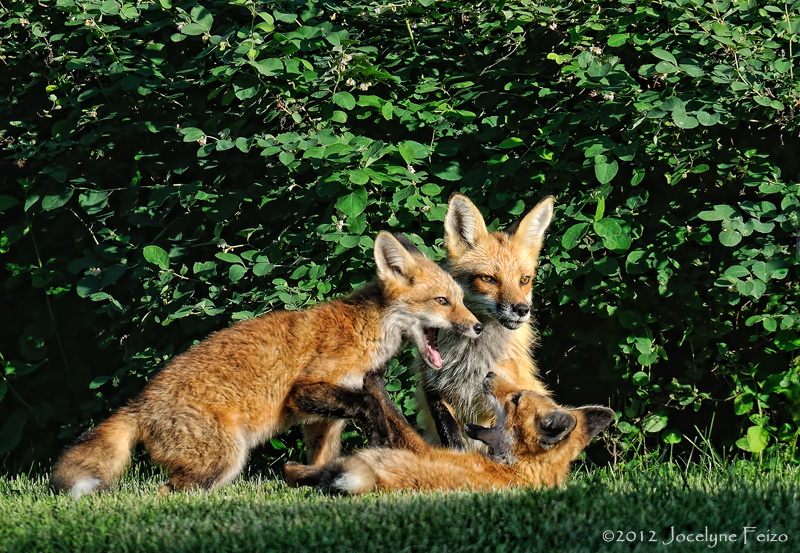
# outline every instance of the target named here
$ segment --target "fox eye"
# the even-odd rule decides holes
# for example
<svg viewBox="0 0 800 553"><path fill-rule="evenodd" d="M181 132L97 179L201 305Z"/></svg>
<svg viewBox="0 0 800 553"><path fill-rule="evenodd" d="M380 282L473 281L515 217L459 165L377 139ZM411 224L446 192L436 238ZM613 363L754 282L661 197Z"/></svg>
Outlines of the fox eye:
<svg viewBox="0 0 800 553"><path fill-rule="evenodd" d="M520 393L516 393L511 399L511 401L515 406L518 405L520 399L522 394Z"/></svg>
<svg viewBox="0 0 800 553"><path fill-rule="evenodd" d="M531 281L531 277L526 275L521 278L520 282L522 285L526 285Z"/></svg>
<svg viewBox="0 0 800 553"><path fill-rule="evenodd" d="M480 275L478 278L483 282L491 284L496 284L496 281L497 282L495 278L489 275Z"/></svg>
<svg viewBox="0 0 800 553"><path fill-rule="evenodd" d="M433 299L440 305L446 306L450 305L450 302L444 297L437 297Z"/></svg>

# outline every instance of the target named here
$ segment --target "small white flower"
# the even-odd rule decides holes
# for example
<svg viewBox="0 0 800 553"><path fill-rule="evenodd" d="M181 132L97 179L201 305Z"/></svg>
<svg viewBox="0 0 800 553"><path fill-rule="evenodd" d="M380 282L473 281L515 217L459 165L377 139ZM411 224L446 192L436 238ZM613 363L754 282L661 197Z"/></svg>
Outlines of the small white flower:
<svg viewBox="0 0 800 553"><path fill-rule="evenodd" d="M614 100L614 96L615 97L613 92L607 92L603 94L603 99L606 100L611 101L609 100Z"/></svg>
<svg viewBox="0 0 800 553"><path fill-rule="evenodd" d="M101 273L101 269L97 267L93 267L88 271L93 275L97 275Z"/></svg>
<svg viewBox="0 0 800 553"><path fill-rule="evenodd" d="M369 88L369 85L366 83L361 83L359 86L360 90L365 91Z"/></svg>
<svg viewBox="0 0 800 553"><path fill-rule="evenodd" d="M373 11L375 12L373 13L379 14L381 10L380 11L380 7L375 7Z"/></svg>
<svg viewBox="0 0 800 553"><path fill-rule="evenodd" d="M414 168L410 165L408 165L407 168L408 171L413 174L416 172Z"/></svg>
<svg viewBox="0 0 800 553"><path fill-rule="evenodd" d="M593 46L589 48L590 52L595 54L596 55L602 55L602 48L601 48L597 46Z"/></svg>
<svg viewBox="0 0 800 553"><path fill-rule="evenodd" d="M554 30L557 28L557 24L554 22L552 22L548 27L549 29Z"/></svg>
<svg viewBox="0 0 800 553"><path fill-rule="evenodd" d="M344 82L349 86L355 86L356 84L355 80L353 78L349 78Z"/></svg>
<svg viewBox="0 0 800 553"><path fill-rule="evenodd" d="M197 141L201 146L205 146L207 143L207 138L204 136L197 140Z"/></svg>

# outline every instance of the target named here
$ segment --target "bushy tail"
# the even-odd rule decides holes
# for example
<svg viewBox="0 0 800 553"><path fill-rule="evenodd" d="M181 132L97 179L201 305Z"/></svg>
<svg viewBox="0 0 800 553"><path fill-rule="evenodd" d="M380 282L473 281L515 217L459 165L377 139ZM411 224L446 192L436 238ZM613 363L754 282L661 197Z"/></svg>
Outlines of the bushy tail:
<svg viewBox="0 0 800 553"><path fill-rule="evenodd" d="M132 449L140 439L139 427L135 413L130 407L124 407L102 424L83 435L76 443L66 450L55 466L50 481L50 487L58 492L67 491L76 499L107 487L119 478L130 462Z"/></svg>

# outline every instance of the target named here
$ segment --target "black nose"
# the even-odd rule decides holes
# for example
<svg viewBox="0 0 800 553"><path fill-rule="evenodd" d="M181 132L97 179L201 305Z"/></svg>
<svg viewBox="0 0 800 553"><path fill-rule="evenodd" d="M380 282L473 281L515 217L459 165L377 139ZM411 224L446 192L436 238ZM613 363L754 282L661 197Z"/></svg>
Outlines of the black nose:
<svg viewBox="0 0 800 553"><path fill-rule="evenodd" d="M520 317L524 317L528 315L530 311L530 307L525 303L519 303L513 307L513 310L516 315Z"/></svg>
<svg viewBox="0 0 800 553"><path fill-rule="evenodd" d="M474 332L478 335L480 335L483 329L483 326L480 322L476 324L473 327Z"/></svg>

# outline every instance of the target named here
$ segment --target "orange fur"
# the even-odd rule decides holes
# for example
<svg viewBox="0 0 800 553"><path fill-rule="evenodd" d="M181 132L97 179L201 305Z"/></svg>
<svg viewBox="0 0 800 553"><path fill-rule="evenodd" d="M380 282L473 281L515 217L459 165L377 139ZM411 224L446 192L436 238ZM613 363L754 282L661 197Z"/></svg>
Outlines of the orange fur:
<svg viewBox="0 0 800 553"><path fill-rule="evenodd" d="M171 361L145 388L140 396L69 448L55 466L50 485L57 490L69 490L75 497L108 487L127 466L133 445L142 441L152 460L166 467L171 477L165 490L214 487L230 481L244 468L250 449L294 425L304 424L310 461L322 465L338 455L342 423L335 418L362 415L371 405L361 390L364 375L381 366L398 351L404 340L411 340L434 364L436 354L424 332L430 328L447 328L474 337L481 331L477 319L464 307L462 291L452 278L404 239L382 232L375 239L376 280L349 296L323 303L306 310L273 312L217 332Z"/></svg>
<svg viewBox="0 0 800 553"><path fill-rule="evenodd" d="M484 379L483 388L497 412L498 425L492 429L470 424L466 430L470 435L491 445L492 455L476 452L459 452L430 445L417 435L385 393L381 396L395 447L402 449L374 448L361 451L352 456L334 460L325 467L310 467L289 464L286 468L287 481L294 485L314 485L329 491L354 494L391 490L454 489L485 489L515 486L549 487L562 484L568 474L571 463L589 443L615 416L612 410L597 406L586 406L574 409L561 408L549 398L535 392L519 390L513 383L493 372Z"/></svg>
<svg viewBox="0 0 800 553"><path fill-rule="evenodd" d="M481 443L465 439L461 430L466 423L490 424L494 415L490 403L481 392L481 380L490 371L500 374L520 388L544 395L550 394L537 376L537 369L531 354L536 341L532 323L532 286L545 231L552 217L553 201L551 197L544 199L508 230L489 233L481 213L466 196L455 194L450 199L445 221L445 244L448 255L448 270L465 291L465 303L484 325L484 332L476 341L467 341L447 331L439 331L439 343L444 365L438 370L417 362L415 366L420 377L418 389L418 422L428 442L456 448L486 450Z"/></svg>

